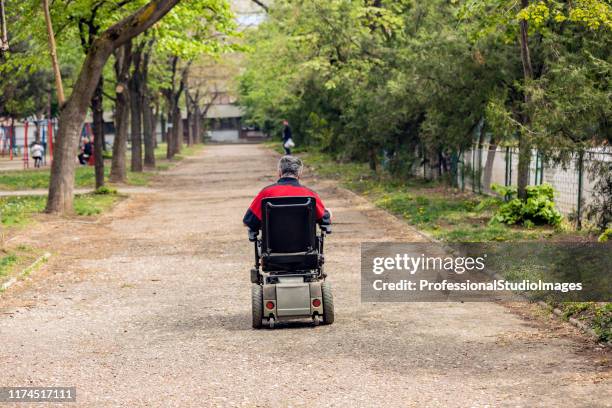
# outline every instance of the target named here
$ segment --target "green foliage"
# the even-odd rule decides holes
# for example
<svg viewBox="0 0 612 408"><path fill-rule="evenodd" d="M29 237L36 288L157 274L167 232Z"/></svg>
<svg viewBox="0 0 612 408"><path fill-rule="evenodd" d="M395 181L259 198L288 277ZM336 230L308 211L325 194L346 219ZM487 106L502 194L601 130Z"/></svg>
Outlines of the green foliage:
<svg viewBox="0 0 612 408"><path fill-rule="evenodd" d="M563 312L562 317L565 319L574 318L587 323L594 331L597 336L599 341L604 342L608 342L612 340L612 303L582 302L568 302L555 305Z"/></svg>
<svg viewBox="0 0 612 408"><path fill-rule="evenodd" d="M594 309L593 318L591 323L595 332L598 336L600 341L604 342L608 342L612 340L612 303L601 304L595 305Z"/></svg>
<svg viewBox="0 0 612 408"><path fill-rule="evenodd" d="M12 197L0 197L0 220L3 227L18 227L25 226L32 222L35 215L44 211L46 200L46 196L16 196ZM121 198L118 194L81 194L75 196L74 207L76 215L85 216L96 215L108 209Z"/></svg>
<svg viewBox="0 0 612 408"><path fill-rule="evenodd" d="M21 226L26 225L32 221L32 216L36 213L43 211L45 204L45 197L39 196L24 196L22 197L4 197L0 198L0 219L2 226L8 227Z"/></svg>
<svg viewBox="0 0 612 408"><path fill-rule="evenodd" d="M563 233L546 226L535 226L531 229L489 222L501 203L499 199L491 197L467 195L434 181L412 180L400 180L385 173L378 175L370 172L366 164L355 162L339 162L329 154L312 149L298 155L303 159L308 172L313 172L317 176L337 179L342 185L368 197L378 206L385 209L436 238L447 241L460 242L504 241L541 239ZM270 147L277 148L281 144L275 141Z"/></svg>
<svg viewBox="0 0 612 408"><path fill-rule="evenodd" d="M117 190L114 188L113 188L106 186L101 186L94 191L94 194L101 195L112 195L117 194Z"/></svg>
<svg viewBox="0 0 612 408"><path fill-rule="evenodd" d="M48 39L40 0L6 0L8 35L10 39L10 50L0 60L0 116L11 116L17 118L35 117L40 118L47 115L50 93L52 115L57 117L58 109L48 47ZM193 60L204 54L217 56L223 51L239 49L229 38L237 35L232 13L227 0L191 0L181 2L144 34L134 40L136 48L154 39L156 48L153 63L162 67L150 79L150 88L156 91L167 78L167 55L177 55L185 60ZM56 35L59 61L67 97L69 95L87 51L97 36L109 27L147 4L149 0L57 0L50 2L50 12ZM115 75L111 64L107 64L102 77L109 79ZM110 94L114 88L112 81L105 81L111 85L106 88ZM104 108L110 109L107 99Z"/></svg>
<svg viewBox="0 0 612 408"><path fill-rule="evenodd" d="M491 187L506 200L499 208L492 221L512 225L521 223L530 229L535 225L547 224L554 226L559 225L562 219L561 215L554 205L554 191L551 185L546 184L527 187L527 199L524 201L518 198L514 198L516 191L516 187L506 187L495 184Z"/></svg>
<svg viewBox="0 0 612 408"><path fill-rule="evenodd" d="M376 205L389 210L394 213L400 214L407 220L413 224L419 225L436 222L445 214L467 212L473 210L474 206L474 202L469 200L449 200L442 197L431 197L419 196L413 197L412 194L401 192L385 194L380 200L376 201Z"/></svg>
<svg viewBox="0 0 612 408"><path fill-rule="evenodd" d="M117 201L120 197L115 194L84 194L75 196L74 207L75 213L80 216L90 216L99 214L111 208Z"/></svg>
<svg viewBox="0 0 612 408"><path fill-rule="evenodd" d="M49 168L38 170L19 170L3 171L0 176L0 189L5 190L17 190L44 189L48 188L49 180ZM95 175L93 166L82 166L76 168L75 177L75 187L82 188L93 187L95 184ZM153 174L146 172L139 173L128 172L127 179L129 185L146 185ZM107 165L105 168L105 177L108 177L110 170Z"/></svg>
<svg viewBox="0 0 612 408"><path fill-rule="evenodd" d="M598 242L606 242L610 241L611 238L612 240L612 228L607 228L598 238Z"/></svg>
<svg viewBox="0 0 612 408"><path fill-rule="evenodd" d="M507 0L481 0L466 2L435 0L427 2L401 1L382 1L379 8L362 1L322 0L295 2L285 0L272 3L268 20L248 35L250 52L247 67L240 81L240 101L246 109L248 119L273 134L279 134L281 119L289 119L299 145L313 145L341 160L382 161L393 175L407 177L420 162L416 157L434 158L463 150L474 143L474 130L482 120L496 142L515 146L520 133L551 159L562 159L585 144L611 140L609 119L612 115L609 80L612 69L608 51L611 47L610 4L596 0L568 2L552 0L530 2L530 6L521 11L519 2ZM517 38L521 19L528 21L531 56L535 74L533 80L525 82ZM525 114L531 119L527 128L520 121ZM527 92L531 97L526 104L524 96Z"/></svg>
<svg viewBox="0 0 612 408"><path fill-rule="evenodd" d="M7 253L9 254L2 253L2 257L0 259L0 277L2 277L8 274L8 272L13 265L17 263L18 259L17 255L13 253Z"/></svg>

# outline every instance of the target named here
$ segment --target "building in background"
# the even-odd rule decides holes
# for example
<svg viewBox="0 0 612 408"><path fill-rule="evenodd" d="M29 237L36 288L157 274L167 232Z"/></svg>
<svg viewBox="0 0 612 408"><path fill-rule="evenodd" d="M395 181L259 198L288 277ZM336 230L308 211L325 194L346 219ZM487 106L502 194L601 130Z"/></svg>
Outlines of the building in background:
<svg viewBox="0 0 612 408"><path fill-rule="evenodd" d="M208 141L225 143L232 142L236 143L261 140L266 136L256 128L246 126L242 119L244 112L237 102L237 85L236 80L242 70L243 54L238 52L225 55L220 60L206 59L193 68L193 72L190 76L190 87L199 91L199 96L202 100L202 107ZM236 16L236 20L241 30L256 26L265 19L265 12L261 7L251 0L232 0L231 6Z"/></svg>

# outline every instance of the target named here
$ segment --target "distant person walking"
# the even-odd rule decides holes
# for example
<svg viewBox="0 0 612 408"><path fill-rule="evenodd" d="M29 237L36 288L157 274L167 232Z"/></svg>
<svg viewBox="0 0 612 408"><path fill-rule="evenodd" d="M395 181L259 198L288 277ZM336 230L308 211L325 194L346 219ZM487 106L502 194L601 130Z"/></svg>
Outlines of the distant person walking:
<svg viewBox="0 0 612 408"><path fill-rule="evenodd" d="M38 141L34 141L30 148L31 155L34 160L34 164L35 168L39 168L41 167L44 151L44 147Z"/></svg>
<svg viewBox="0 0 612 408"><path fill-rule="evenodd" d="M81 153L78 156L79 161L81 165L85 165L87 164L90 157L93 153L93 148L92 144L89 140L88 138L83 138L83 144Z"/></svg>
<svg viewBox="0 0 612 408"><path fill-rule="evenodd" d="M291 151L290 149L296 145L293 141L291 128L287 120L283 120L283 126L282 135L283 145L285 152L286 155L291 155Z"/></svg>

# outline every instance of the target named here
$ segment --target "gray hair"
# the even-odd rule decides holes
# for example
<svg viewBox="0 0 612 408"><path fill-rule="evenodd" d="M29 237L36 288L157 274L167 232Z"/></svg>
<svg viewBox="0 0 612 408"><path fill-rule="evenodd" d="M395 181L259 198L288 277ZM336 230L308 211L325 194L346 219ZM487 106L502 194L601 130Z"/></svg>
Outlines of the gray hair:
<svg viewBox="0 0 612 408"><path fill-rule="evenodd" d="M278 163L278 169L281 175L281 176L296 177L300 177L302 173L303 167L302 161L298 158L294 156L286 155L281 158Z"/></svg>

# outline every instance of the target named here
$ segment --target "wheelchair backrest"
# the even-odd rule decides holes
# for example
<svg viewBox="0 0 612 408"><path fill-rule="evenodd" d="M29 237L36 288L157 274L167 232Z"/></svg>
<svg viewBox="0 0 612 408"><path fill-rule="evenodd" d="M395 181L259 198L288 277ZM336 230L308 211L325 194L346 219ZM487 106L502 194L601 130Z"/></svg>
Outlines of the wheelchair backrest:
<svg viewBox="0 0 612 408"><path fill-rule="evenodd" d="M312 197L271 197L262 200L262 253L286 253L309 252L315 249L316 235L316 199Z"/></svg>

